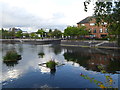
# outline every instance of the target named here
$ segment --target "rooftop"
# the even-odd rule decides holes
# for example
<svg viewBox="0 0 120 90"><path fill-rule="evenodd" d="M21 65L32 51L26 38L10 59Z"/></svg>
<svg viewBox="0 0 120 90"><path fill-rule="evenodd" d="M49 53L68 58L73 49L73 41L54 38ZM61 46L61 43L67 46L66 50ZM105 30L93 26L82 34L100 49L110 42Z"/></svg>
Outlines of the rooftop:
<svg viewBox="0 0 120 90"><path fill-rule="evenodd" d="M87 17L76 24L81 24L88 23L93 17L94 16L91 16Z"/></svg>

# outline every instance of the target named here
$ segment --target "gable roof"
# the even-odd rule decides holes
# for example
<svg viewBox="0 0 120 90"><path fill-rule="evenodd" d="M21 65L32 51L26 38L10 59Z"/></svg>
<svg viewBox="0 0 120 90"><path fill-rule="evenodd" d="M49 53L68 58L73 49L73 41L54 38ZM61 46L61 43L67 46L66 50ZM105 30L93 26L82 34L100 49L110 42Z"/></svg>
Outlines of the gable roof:
<svg viewBox="0 0 120 90"><path fill-rule="evenodd" d="M82 24L87 23L92 20L93 16L88 16L90 17L87 17L76 24Z"/></svg>

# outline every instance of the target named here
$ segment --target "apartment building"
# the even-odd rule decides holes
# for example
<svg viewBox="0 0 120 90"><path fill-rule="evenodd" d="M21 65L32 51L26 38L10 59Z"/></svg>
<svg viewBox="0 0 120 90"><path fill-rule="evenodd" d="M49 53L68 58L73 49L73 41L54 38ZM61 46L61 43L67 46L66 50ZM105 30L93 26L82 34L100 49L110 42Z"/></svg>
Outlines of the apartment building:
<svg viewBox="0 0 120 90"><path fill-rule="evenodd" d="M89 33L89 37L99 38L103 38L107 36L108 35L108 31L107 28L101 25L99 26L95 25L96 20L95 19L93 16L89 16L91 17L87 17L79 22L77 24L78 27L85 26L87 31L88 29L90 34ZM104 23L105 26L107 23Z"/></svg>

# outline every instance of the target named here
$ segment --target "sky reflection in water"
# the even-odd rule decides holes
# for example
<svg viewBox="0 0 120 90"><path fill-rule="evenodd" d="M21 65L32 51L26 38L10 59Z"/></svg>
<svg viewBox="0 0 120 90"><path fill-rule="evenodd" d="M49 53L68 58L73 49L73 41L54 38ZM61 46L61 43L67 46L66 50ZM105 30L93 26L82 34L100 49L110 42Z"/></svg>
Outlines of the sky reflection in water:
<svg viewBox="0 0 120 90"><path fill-rule="evenodd" d="M58 45L36 45L18 44L3 44L3 53L2 51L3 57L7 51L15 49L18 53L22 55L22 59L15 63L11 63L9 64L3 63L2 68L2 75L3 73L2 81L3 83L2 84L3 88L20 88L18 87L27 88L31 88L50 87L71 88L99 88L98 86L88 80L83 79L85 78L80 77L81 72L82 73L91 77L93 77L98 80L103 82L104 83L105 79L104 74L101 73L97 67L98 65L102 65L108 73L109 76L110 74L115 83L113 85L114 88L118 88L118 72L116 71L120 71L119 61L120 57L117 51L113 50L97 49L82 48L72 47L62 47ZM51 58L60 63L66 64L62 66L56 68L56 70L51 72L51 70L50 69L43 66L41 66L38 64L44 63L50 60ZM38 54L38 53L43 52L45 55L43 57L39 57Z"/></svg>

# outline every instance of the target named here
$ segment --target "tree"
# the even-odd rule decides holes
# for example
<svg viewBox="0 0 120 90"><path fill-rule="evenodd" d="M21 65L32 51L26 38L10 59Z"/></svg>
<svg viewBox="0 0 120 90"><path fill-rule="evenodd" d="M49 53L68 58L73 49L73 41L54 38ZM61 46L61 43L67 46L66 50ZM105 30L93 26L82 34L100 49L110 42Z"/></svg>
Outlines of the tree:
<svg viewBox="0 0 120 90"><path fill-rule="evenodd" d="M52 37L53 36L56 38L61 38L62 36L62 32L59 30L55 29L52 33Z"/></svg>
<svg viewBox="0 0 120 90"><path fill-rule="evenodd" d="M48 37L50 37L51 39L52 35L52 29L49 29L49 32L47 33Z"/></svg>
<svg viewBox="0 0 120 90"><path fill-rule="evenodd" d="M31 38L35 38L35 36L36 36L34 32L29 34L31 35L30 36Z"/></svg>
<svg viewBox="0 0 120 90"><path fill-rule="evenodd" d="M15 34L16 39L17 38L22 38L23 36L22 30L21 30L19 31Z"/></svg>
<svg viewBox="0 0 120 90"><path fill-rule="evenodd" d="M88 31L87 31L85 26L78 27L72 26L68 26L64 31L64 35L71 38L72 39L79 38L77 37L88 35L89 34Z"/></svg>
<svg viewBox="0 0 120 90"><path fill-rule="evenodd" d="M103 26L105 21L107 23L106 28L107 26L110 35L114 35L117 41L118 41L118 45L120 46L120 1L115 1L117 0L113 1L115 0L111 0L111 2L103 1L105 2L99 2L101 1L95 2L94 13L94 14L96 21L97 25L100 25L101 23ZM84 2L85 10L86 12L88 8L87 7L91 2L91 0L87 0Z"/></svg>
<svg viewBox="0 0 120 90"><path fill-rule="evenodd" d="M39 30L35 33L42 36L40 37L44 37L45 35L45 31L41 28L42 29L37 29Z"/></svg>
<svg viewBox="0 0 120 90"><path fill-rule="evenodd" d="M0 39L2 39L2 30L0 30Z"/></svg>
<svg viewBox="0 0 120 90"><path fill-rule="evenodd" d="M68 37L69 36L71 38L73 38L78 35L78 31L79 31L77 27L73 26L68 26L64 31L64 35Z"/></svg>
<svg viewBox="0 0 120 90"><path fill-rule="evenodd" d="M25 38L29 38L29 34L27 33L23 33L23 35Z"/></svg>
<svg viewBox="0 0 120 90"><path fill-rule="evenodd" d="M1 37L3 39L8 39L9 37L8 31L3 29L3 27L1 31L0 29Z"/></svg>
<svg viewBox="0 0 120 90"><path fill-rule="evenodd" d="M79 32L78 31L78 36L83 36L84 38L85 35L89 35L89 31L85 29L87 28L84 26L82 26L78 28Z"/></svg>

